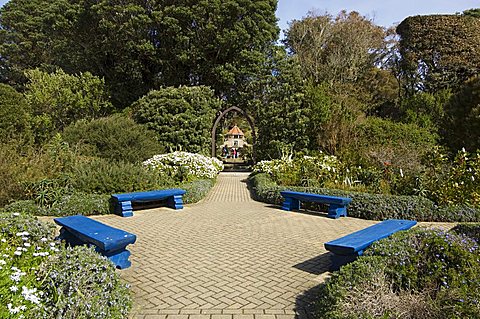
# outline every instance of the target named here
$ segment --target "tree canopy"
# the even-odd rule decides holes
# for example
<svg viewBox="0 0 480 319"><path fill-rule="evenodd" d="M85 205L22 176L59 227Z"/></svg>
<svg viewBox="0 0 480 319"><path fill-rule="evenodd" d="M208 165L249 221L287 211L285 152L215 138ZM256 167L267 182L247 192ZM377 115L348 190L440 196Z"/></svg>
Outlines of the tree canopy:
<svg viewBox="0 0 480 319"><path fill-rule="evenodd" d="M134 0L128 2L116 0L112 1L64 0L55 1L43 0L24 1L20 0L11 0L0 10L1 38L0 50L2 75L2 81L17 82L24 81L22 70L38 67L48 70L58 67L71 74L88 71L97 76L104 77L116 106L124 107L152 89L162 86L197 85L207 85L213 87L218 97L234 99L237 91L254 75L257 68L263 63L266 50L274 43L278 35L275 13L277 0L213 0L189 0L178 2L163 0L146 1Z"/></svg>
<svg viewBox="0 0 480 319"><path fill-rule="evenodd" d="M468 79L480 71L480 19L470 14L466 15L430 15L407 17L397 28L397 32L400 36L401 67L406 84L407 91L411 94L418 90L434 93L442 89L451 88L457 88Z"/></svg>
<svg viewBox="0 0 480 319"><path fill-rule="evenodd" d="M323 81L344 83L357 81L369 70L380 57L385 47L385 30L358 13L342 11L335 18L329 14L319 15L311 12L301 20L294 20L286 34L285 43L290 51L297 56L302 67L304 75L313 79L318 83Z"/></svg>

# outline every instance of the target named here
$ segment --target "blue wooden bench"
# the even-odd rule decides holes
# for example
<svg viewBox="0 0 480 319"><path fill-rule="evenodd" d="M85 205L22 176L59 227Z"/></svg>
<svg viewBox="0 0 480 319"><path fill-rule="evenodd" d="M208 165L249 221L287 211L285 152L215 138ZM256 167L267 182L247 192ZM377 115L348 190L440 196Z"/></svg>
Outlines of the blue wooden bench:
<svg viewBox="0 0 480 319"><path fill-rule="evenodd" d="M158 190L142 192L138 192L118 194L113 194L112 199L114 203L114 210L115 214L125 217L133 216L132 202L145 202L158 201L166 199L167 201L167 206L176 209L183 209L183 195L187 192L182 189L168 189L166 190Z"/></svg>
<svg viewBox="0 0 480 319"><path fill-rule="evenodd" d="M354 260L359 256L361 256L366 248L376 241L387 237L401 230L407 230L417 224L417 221L407 220L403 220L389 219L374 225L332 241L325 243L324 245L326 249L334 254L332 257L332 270L338 270L340 266Z"/></svg>
<svg viewBox="0 0 480 319"><path fill-rule="evenodd" d="M105 256L114 263L117 268L122 269L130 267L131 263L128 259L131 253L126 249L126 245L133 244L136 240L136 235L127 232L104 224L84 216L79 215L57 218L54 219L55 223L61 226L59 239L67 241L70 245L82 245L84 244L96 246L96 251Z"/></svg>
<svg viewBox="0 0 480 319"><path fill-rule="evenodd" d="M313 202L325 204L329 205L328 210L328 217L333 218L338 218L341 216L347 216L347 207L353 199L347 198L331 196L315 194L299 192L289 191L281 191L281 194L284 198L282 209L289 211L292 210L296 210L300 209L300 202Z"/></svg>

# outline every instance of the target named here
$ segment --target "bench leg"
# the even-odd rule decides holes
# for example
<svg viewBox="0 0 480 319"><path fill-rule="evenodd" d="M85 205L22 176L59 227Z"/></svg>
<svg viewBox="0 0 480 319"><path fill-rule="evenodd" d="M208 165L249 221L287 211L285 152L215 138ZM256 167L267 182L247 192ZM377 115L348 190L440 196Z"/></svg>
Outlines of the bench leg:
<svg viewBox="0 0 480 319"><path fill-rule="evenodd" d="M131 201L125 201L123 202L119 202L116 204L115 211L116 214L121 216L124 217L129 217L133 216L133 210Z"/></svg>
<svg viewBox="0 0 480 319"><path fill-rule="evenodd" d="M292 198L290 197L286 197L283 203L282 208L284 210L290 211L293 210L299 210L300 208L300 201L297 199Z"/></svg>
<svg viewBox="0 0 480 319"><path fill-rule="evenodd" d="M125 249L118 250L114 252L104 252L100 250L97 249L97 251L114 263L116 268L121 269L125 269L131 266L131 262L129 260L129 256L132 254L128 250L124 248Z"/></svg>
<svg viewBox="0 0 480 319"><path fill-rule="evenodd" d="M340 267L348 263L352 262L356 260L358 256L357 254L350 255L344 256L346 255L339 255L332 253L331 254L330 261L331 259L330 271L337 271L341 268Z"/></svg>
<svg viewBox="0 0 480 319"><path fill-rule="evenodd" d="M184 196L180 195L169 196L167 203L168 206L174 209L183 209L183 197Z"/></svg>
<svg viewBox="0 0 480 319"><path fill-rule="evenodd" d="M130 251L126 250L125 247L115 251L111 252L106 252L100 249L94 245L82 241L72 234L65 228L61 228L60 235L56 238L59 240L66 240L67 244L74 247L75 246L86 245L95 247L95 251L106 257L115 264L115 267L119 269L123 269L127 268L131 266L131 262L129 260L129 256L131 255Z"/></svg>
<svg viewBox="0 0 480 319"><path fill-rule="evenodd" d="M333 204L330 204L328 210L328 217L330 218L334 218L336 219L342 216L346 217L347 215L347 211L345 206L341 206Z"/></svg>

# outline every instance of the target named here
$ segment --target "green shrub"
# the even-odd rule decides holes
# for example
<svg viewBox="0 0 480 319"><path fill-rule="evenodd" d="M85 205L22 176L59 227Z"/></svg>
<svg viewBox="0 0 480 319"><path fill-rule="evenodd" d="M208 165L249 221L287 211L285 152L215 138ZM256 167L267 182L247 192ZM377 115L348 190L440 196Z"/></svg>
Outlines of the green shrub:
<svg viewBox="0 0 480 319"><path fill-rule="evenodd" d="M5 143L12 140L29 141L31 137L30 118L30 113L24 97L13 88L5 84L0 84L0 142Z"/></svg>
<svg viewBox="0 0 480 319"><path fill-rule="evenodd" d="M46 213L47 209L43 207L41 207L33 200L18 200L20 201L15 201L9 204L4 207L4 211L9 212L20 212L23 214L27 214L33 216L40 216L48 214Z"/></svg>
<svg viewBox="0 0 480 319"><path fill-rule="evenodd" d="M100 256L94 249L83 246L78 246L73 248L69 247L60 249L58 253L47 260L41 267L38 276L43 279L42 290L47 291L45 305L40 314L40 318L103 318L107 319L114 318L127 318L128 312L131 307L131 298L127 286L121 282L113 264L104 257Z"/></svg>
<svg viewBox="0 0 480 319"><path fill-rule="evenodd" d="M102 159L93 159L93 160L77 164L70 178L73 187L76 191L86 193L108 194L129 192L142 191L157 189L173 184L173 181L169 178L160 174L160 172L154 172L150 171L141 164L128 163L124 162L113 162Z"/></svg>
<svg viewBox="0 0 480 319"><path fill-rule="evenodd" d="M111 160L131 162L140 162L149 158L155 154L164 153L157 140L156 134L145 127L136 123L131 119L121 115L112 115L114 116L91 120L81 120L69 126L64 130L63 135L64 139L71 145L75 145L82 155L99 157Z"/></svg>
<svg viewBox="0 0 480 319"><path fill-rule="evenodd" d="M266 174L254 174L249 177L249 185L254 199L260 201L281 206L283 199L280 193L283 190L289 190L352 198L352 202L348 207L348 216L372 220L382 220L390 218L407 219L413 219L421 221L453 221L468 222L480 220L480 210L467 206L438 206L428 199L418 196L404 196L373 194L354 192L333 189L306 187L287 187L279 186ZM313 204L310 208L317 208Z"/></svg>
<svg viewBox="0 0 480 319"><path fill-rule="evenodd" d="M113 264L104 257L100 256L94 249L83 246L74 248L65 248L57 242L53 242L55 226L51 223L44 223L19 209L15 210L12 206L10 212L0 212L0 249L2 253L0 257L0 318L43 318L47 319L62 318L126 318L131 305L131 299L126 285L121 282Z"/></svg>
<svg viewBox="0 0 480 319"><path fill-rule="evenodd" d="M218 159L198 154L177 151L172 153L156 155L144 162L145 167L150 171L156 174L165 175L178 182L187 182L199 179L211 179L216 178L217 174L223 169L223 163Z"/></svg>
<svg viewBox="0 0 480 319"><path fill-rule="evenodd" d="M19 206L15 207L11 206L9 210L0 212L0 233L7 238L14 239L18 237L16 234L25 232L29 233L29 238L35 242L39 242L42 238L46 238L49 240L53 240L55 227L49 223L44 223L38 220L20 207Z"/></svg>
<svg viewBox="0 0 480 319"><path fill-rule="evenodd" d="M319 296L317 313L320 318L477 318L480 314L478 303L480 296L480 254L478 244L468 238L439 230L414 229L406 232L400 232L386 239L376 242L356 261L341 268L339 272L335 273L323 288Z"/></svg>
<svg viewBox="0 0 480 319"><path fill-rule="evenodd" d="M4 210L8 212L21 212L32 215L41 216L68 216L80 214L85 216L92 215L96 215L109 214L110 212L109 195L90 194L78 193L74 193L60 196L57 201L48 207L42 206L36 203L32 200L25 200L17 201L5 206Z"/></svg>
<svg viewBox="0 0 480 319"><path fill-rule="evenodd" d="M88 72L77 75L70 75L60 70L50 74L39 70L39 69L26 71L26 75L29 81L26 87L25 97L33 113L33 125L37 141L41 142L47 140L57 131L80 119L87 118L92 118L103 116L111 110L111 105L108 100L108 96L104 81Z"/></svg>
<svg viewBox="0 0 480 319"><path fill-rule="evenodd" d="M30 216L18 213L8 213L2 212L0 216L0 265L0 318L36 318L43 305L45 298L45 292L42 288L43 278L38 278L38 271L44 261L57 250L56 244L52 242L54 225L42 223Z"/></svg>
<svg viewBox="0 0 480 319"><path fill-rule="evenodd" d="M443 126L443 136L444 142L448 145L451 150L455 151L464 147L470 152L474 152L480 149L480 77L476 76L465 83L463 87L452 97L446 107L446 114Z"/></svg>
<svg viewBox="0 0 480 319"><path fill-rule="evenodd" d="M373 117L368 117L358 128L357 137L357 141L352 152L351 158L362 158L367 163L376 167L384 169L384 164L390 165L396 168L401 168L405 171L419 171L421 167L421 157L427 151L432 149L436 144L438 137L436 133L432 133L429 129L423 128L415 124L409 124L394 122L390 120Z"/></svg>
<svg viewBox="0 0 480 319"><path fill-rule="evenodd" d="M92 215L96 215L109 214L110 212L109 195L90 194L80 193L72 193L74 194L65 195L49 209L44 209L42 215L57 216L68 216L80 214L85 216Z"/></svg>
<svg viewBox="0 0 480 319"><path fill-rule="evenodd" d="M453 231L458 234L463 234L477 241L477 243L480 243L480 226L479 222L474 224L460 224L455 226L452 230Z"/></svg>
<svg viewBox="0 0 480 319"><path fill-rule="evenodd" d="M179 88L169 87L150 92L132 105L133 117L137 123L144 124L149 128L158 133L158 138L162 146L167 150L172 151L181 150L196 153L209 154L211 141L211 127L217 111L221 109L221 101L214 96L214 92L207 87L202 86L196 87L188 87L184 86Z"/></svg>
<svg viewBox="0 0 480 319"><path fill-rule="evenodd" d="M457 152L453 160L449 159L440 149L435 149L424 156L425 171L419 176L420 182L417 187L423 190L426 195L437 203L442 204L466 204L476 207L480 207L480 152L470 154L463 149Z"/></svg>
<svg viewBox="0 0 480 319"><path fill-rule="evenodd" d="M191 182L179 185L178 187L182 189L186 190L186 194L182 197L185 204L190 204L195 203L205 198L208 193L215 184L215 179L202 179L196 180Z"/></svg>

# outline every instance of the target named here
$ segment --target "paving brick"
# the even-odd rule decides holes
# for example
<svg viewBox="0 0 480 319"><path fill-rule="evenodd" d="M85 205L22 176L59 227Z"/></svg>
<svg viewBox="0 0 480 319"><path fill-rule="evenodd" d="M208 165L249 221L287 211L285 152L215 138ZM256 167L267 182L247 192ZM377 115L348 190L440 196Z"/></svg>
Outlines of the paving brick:
<svg viewBox="0 0 480 319"><path fill-rule="evenodd" d="M277 207L253 201L244 181L249 175L242 173L221 173L214 187L204 200L199 203L185 206L184 210L173 210L165 207L134 212L134 217L124 218L114 215L94 216L100 221L136 234L137 242L130 246L132 267L119 272L120 276L131 284L133 293L135 314L140 319L158 318L166 319L210 319L228 319L224 317L211 318L215 315L227 315L229 319L289 319L280 315L294 315L293 309L308 299L302 294L323 282L329 266L329 256L323 247L323 243L369 226L376 222L347 217L336 220L299 212L286 212Z"/></svg>

